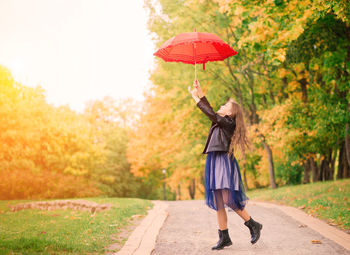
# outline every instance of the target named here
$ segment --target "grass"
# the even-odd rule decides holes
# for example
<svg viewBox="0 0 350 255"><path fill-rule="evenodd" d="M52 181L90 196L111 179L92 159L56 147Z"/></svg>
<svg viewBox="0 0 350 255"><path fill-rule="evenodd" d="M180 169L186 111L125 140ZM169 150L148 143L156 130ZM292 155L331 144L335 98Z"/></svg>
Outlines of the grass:
<svg viewBox="0 0 350 255"><path fill-rule="evenodd" d="M267 188L251 190L247 191L247 196L252 199L259 201L267 201L295 207L300 207L306 213L323 220L330 224L338 227L346 232L350 233L350 179L342 179L344 180L328 181L306 184L280 187L276 189Z"/></svg>
<svg viewBox="0 0 350 255"><path fill-rule="evenodd" d="M0 201L0 254L103 254L109 245L117 242L112 236L122 232L129 224L132 215L146 215L148 209L152 208L154 204L150 201L136 198L83 198L84 200L93 201L97 203L108 203L113 205L111 209L99 212L92 216L90 212L60 209L58 210L46 211L35 209L28 209L15 212L11 212L9 206L25 202L30 202L35 200L22 200ZM120 240L122 246L125 242L127 238Z"/></svg>

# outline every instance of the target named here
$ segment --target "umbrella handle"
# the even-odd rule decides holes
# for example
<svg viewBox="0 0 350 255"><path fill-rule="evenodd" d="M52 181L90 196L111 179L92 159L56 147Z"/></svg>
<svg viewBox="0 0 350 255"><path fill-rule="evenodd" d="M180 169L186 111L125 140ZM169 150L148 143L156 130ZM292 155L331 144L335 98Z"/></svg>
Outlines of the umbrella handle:
<svg viewBox="0 0 350 255"><path fill-rule="evenodd" d="M195 64L195 81L197 81L196 68L196 61Z"/></svg>
<svg viewBox="0 0 350 255"><path fill-rule="evenodd" d="M196 66L196 43L194 43L193 46L194 59L195 63L195 81L197 81ZM196 33L196 28L195 31ZM197 83L196 86L197 88Z"/></svg>
<svg viewBox="0 0 350 255"><path fill-rule="evenodd" d="M195 88L198 88L197 80L196 69L196 61L195 64L195 86L194 84Z"/></svg>

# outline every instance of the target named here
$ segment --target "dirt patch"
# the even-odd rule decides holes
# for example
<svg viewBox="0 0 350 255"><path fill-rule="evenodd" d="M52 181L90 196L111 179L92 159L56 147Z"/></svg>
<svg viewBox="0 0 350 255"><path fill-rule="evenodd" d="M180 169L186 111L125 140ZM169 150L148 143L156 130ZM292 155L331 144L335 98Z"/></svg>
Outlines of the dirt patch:
<svg viewBox="0 0 350 255"><path fill-rule="evenodd" d="M112 235L111 238L116 242L111 245L105 248L108 252L105 253L105 255L109 255L113 254L121 249L131 234L142 221L146 216L147 215L133 215L129 221L127 226L124 228L118 233Z"/></svg>
<svg viewBox="0 0 350 255"><path fill-rule="evenodd" d="M83 211L88 211L94 214L101 211L108 210L113 206L110 204L99 204L91 201L81 200L57 200L55 201L44 201L27 203L14 205L15 206L10 206L11 208L11 212L16 212L22 210L29 209L50 210L65 209L69 209Z"/></svg>

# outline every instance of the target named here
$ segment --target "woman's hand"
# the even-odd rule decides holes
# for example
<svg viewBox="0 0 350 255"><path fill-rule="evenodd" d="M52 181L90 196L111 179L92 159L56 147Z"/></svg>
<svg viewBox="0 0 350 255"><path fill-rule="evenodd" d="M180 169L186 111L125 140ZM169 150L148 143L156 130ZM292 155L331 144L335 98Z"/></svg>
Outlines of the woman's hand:
<svg viewBox="0 0 350 255"><path fill-rule="evenodd" d="M190 94L191 94L193 98L196 102L196 103L200 101L200 99L198 93L198 89L195 87L191 92L191 88L192 87L188 86L188 90Z"/></svg>
<svg viewBox="0 0 350 255"><path fill-rule="evenodd" d="M201 87L199 82L198 80L194 80L193 86L197 89L197 94L199 98L201 98L205 95L204 94Z"/></svg>
<svg viewBox="0 0 350 255"><path fill-rule="evenodd" d="M198 90L199 89L195 88L191 90L191 88L192 87L188 86L188 90L189 92L192 96L193 97L198 97Z"/></svg>

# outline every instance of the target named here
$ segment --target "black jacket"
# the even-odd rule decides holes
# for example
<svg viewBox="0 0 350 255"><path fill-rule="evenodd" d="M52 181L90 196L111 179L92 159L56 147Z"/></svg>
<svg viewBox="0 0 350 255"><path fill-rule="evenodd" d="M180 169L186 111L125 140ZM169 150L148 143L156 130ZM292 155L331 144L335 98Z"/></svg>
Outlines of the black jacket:
<svg viewBox="0 0 350 255"><path fill-rule="evenodd" d="M230 142L236 126L235 118L233 118L227 115L223 117L216 113L210 105L206 97L204 95L197 104L197 105L203 113L207 115L212 122L207 139L204 150L203 150L202 154L206 154L211 151L223 151L227 152L229 150Z"/></svg>

